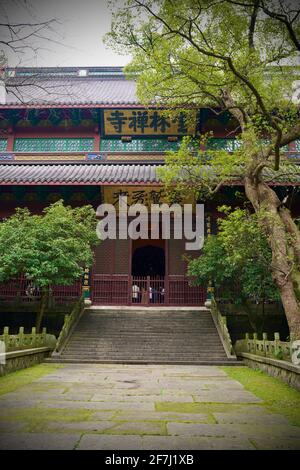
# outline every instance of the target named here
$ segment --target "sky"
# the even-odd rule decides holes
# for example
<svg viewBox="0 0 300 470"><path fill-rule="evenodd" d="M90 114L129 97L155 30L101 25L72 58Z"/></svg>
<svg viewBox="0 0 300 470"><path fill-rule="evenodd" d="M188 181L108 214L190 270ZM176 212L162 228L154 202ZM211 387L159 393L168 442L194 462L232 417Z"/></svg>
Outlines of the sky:
<svg viewBox="0 0 300 470"><path fill-rule="evenodd" d="M34 44L39 46L39 50L35 53L29 49L22 55L6 50L9 66L120 66L129 63L130 57L118 55L103 45L102 36L110 30L111 14L108 5L108 0L0 0L0 10L1 24L6 16L10 23L39 22L55 18L59 23L53 23L51 29L46 32L51 41L37 39ZM0 29L0 35L4 32Z"/></svg>

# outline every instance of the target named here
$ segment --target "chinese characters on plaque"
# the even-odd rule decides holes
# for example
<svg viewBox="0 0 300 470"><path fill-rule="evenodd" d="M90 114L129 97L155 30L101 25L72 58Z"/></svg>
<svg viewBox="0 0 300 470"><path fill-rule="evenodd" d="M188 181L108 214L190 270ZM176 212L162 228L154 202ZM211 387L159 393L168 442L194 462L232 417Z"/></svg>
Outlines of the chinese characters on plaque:
<svg viewBox="0 0 300 470"><path fill-rule="evenodd" d="M169 202L165 191L162 187L152 187L154 186L146 187L128 187L124 188L116 187L111 187L107 186L109 187L104 187L104 202L112 204L118 209L119 197L122 196L127 196L127 202L128 206L135 204L142 204L149 207L153 204L161 204ZM174 200L171 202L181 204L185 202L180 196L177 196L176 200Z"/></svg>
<svg viewBox="0 0 300 470"><path fill-rule="evenodd" d="M195 128L195 124L187 123L186 116L182 111L178 116L172 118L168 117L161 112L153 109L112 109L108 110L104 110L104 129L106 135L179 135L194 134Z"/></svg>

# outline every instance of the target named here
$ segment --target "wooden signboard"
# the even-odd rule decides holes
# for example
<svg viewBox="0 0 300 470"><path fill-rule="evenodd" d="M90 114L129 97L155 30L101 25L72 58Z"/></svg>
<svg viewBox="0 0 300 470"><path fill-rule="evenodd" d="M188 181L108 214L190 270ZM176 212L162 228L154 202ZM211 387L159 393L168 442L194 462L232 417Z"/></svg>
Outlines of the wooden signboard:
<svg viewBox="0 0 300 470"><path fill-rule="evenodd" d="M103 186L104 196L104 202L106 203L113 204L118 210L119 196L127 196L127 202L129 207L133 204L142 204L150 208L151 204L161 204L165 203L170 204L165 189L161 186L128 186L124 187L112 186ZM187 203L193 203L192 199L188 201L179 197L172 202L182 204Z"/></svg>
<svg viewBox="0 0 300 470"><path fill-rule="evenodd" d="M142 135L150 136L187 135L193 135L195 132L196 110L195 113L195 119L193 119L194 124L190 124L191 118L189 118L189 123L187 123L186 117L183 112L176 117L172 118L168 117L158 110L152 109L106 109L104 112L104 134L107 136Z"/></svg>

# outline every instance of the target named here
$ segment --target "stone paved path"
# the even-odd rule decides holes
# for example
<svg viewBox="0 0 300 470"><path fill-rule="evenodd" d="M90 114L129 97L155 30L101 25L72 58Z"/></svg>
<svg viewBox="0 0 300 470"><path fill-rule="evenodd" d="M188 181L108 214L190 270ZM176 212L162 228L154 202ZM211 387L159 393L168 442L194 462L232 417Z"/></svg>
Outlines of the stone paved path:
<svg viewBox="0 0 300 470"><path fill-rule="evenodd" d="M300 428L289 424L283 416L270 413L264 407L260 399L244 389L240 383L231 379L219 367L198 366L81 365L66 365L31 383L0 397L0 449L102 449L106 450L159 449L300 449Z"/></svg>

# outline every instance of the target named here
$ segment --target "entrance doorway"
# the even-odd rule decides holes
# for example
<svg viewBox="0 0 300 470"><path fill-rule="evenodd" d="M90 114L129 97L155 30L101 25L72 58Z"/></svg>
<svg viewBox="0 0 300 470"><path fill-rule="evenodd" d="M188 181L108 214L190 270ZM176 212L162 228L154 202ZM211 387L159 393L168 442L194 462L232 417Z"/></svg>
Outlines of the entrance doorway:
<svg viewBox="0 0 300 470"><path fill-rule="evenodd" d="M132 275L137 277L146 276L158 276L162 277L165 276L165 252L163 248L159 246L155 246L151 244L146 244L148 245L138 247L134 250L132 258Z"/></svg>
<svg viewBox="0 0 300 470"><path fill-rule="evenodd" d="M131 264L132 286L132 303L137 304L149 305L150 304L165 304L165 286L166 262L164 244L165 246L165 240L144 240L140 239L132 242L132 260Z"/></svg>

